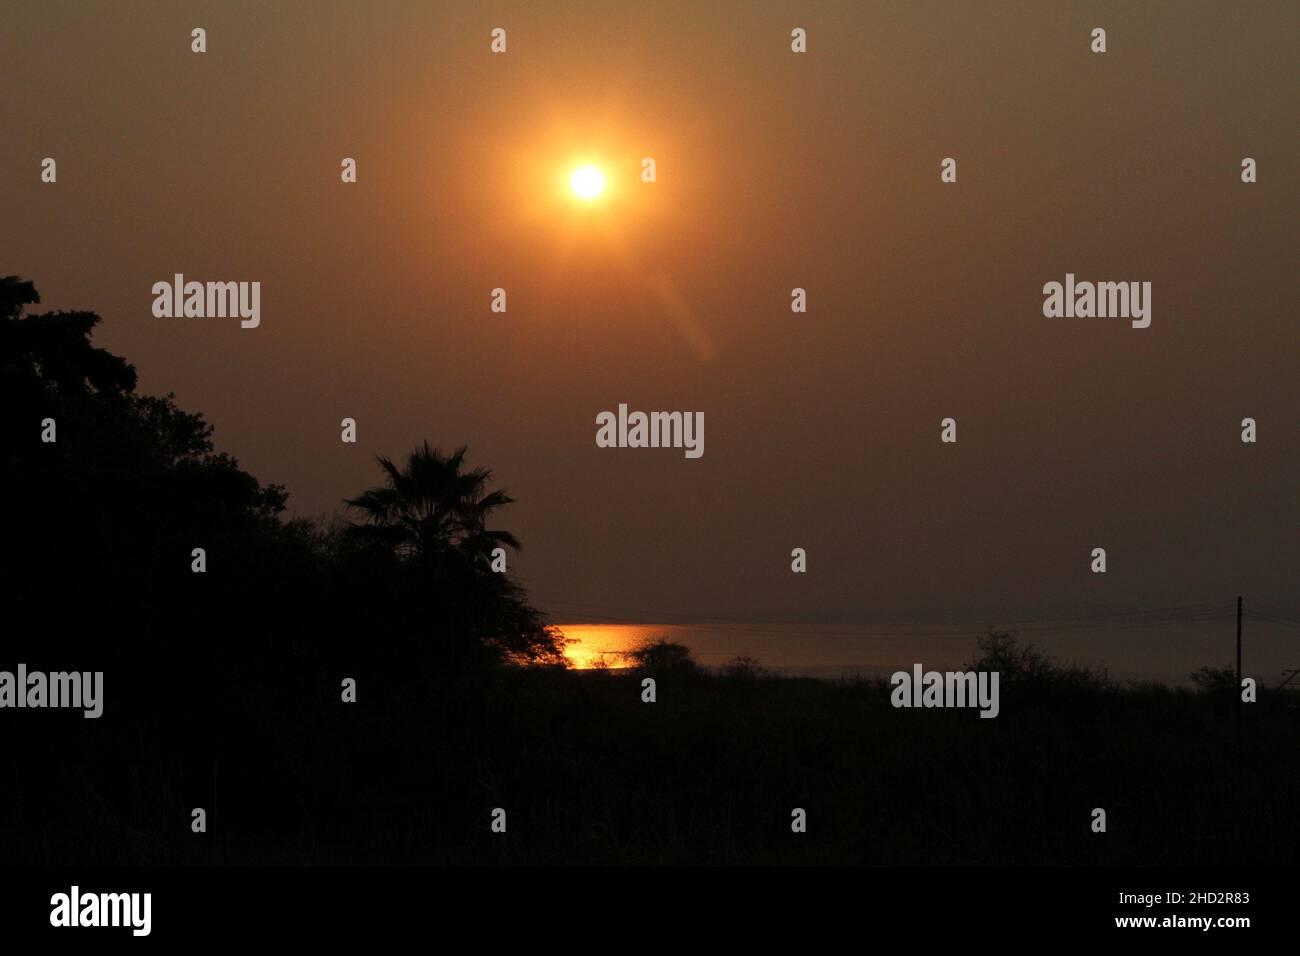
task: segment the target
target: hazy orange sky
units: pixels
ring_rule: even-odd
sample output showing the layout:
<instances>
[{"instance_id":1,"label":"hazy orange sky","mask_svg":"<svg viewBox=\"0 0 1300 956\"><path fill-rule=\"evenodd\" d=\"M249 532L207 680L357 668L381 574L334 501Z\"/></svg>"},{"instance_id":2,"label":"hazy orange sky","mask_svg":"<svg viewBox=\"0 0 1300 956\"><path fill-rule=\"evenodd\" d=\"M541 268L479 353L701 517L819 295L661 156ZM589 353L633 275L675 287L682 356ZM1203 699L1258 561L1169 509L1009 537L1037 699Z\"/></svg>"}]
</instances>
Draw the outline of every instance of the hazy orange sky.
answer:
<instances>
[{"instance_id":1,"label":"hazy orange sky","mask_svg":"<svg viewBox=\"0 0 1300 956\"><path fill-rule=\"evenodd\" d=\"M514 565L540 604L565 619L582 603L678 614L934 618L1173 605L1232 598L1293 605L1300 549L1297 340L1297 4L966 3L480 4L45 3L7 2L0 38L0 272L35 280L46 308L95 309L106 319L95 340L136 364L143 391L175 395L216 425L216 442L262 480L287 484L296 514L320 515L379 479L372 456L464 443L518 500L501 519L526 545ZM1042 286L1070 272L1082 279L1152 282L1152 327L1138 331L1121 320L1044 318ZM706 453L596 448L594 416L623 402L635 409L704 411ZM262 323L154 318L150 286L179 272L192 279L261 281ZM603 166L611 191L588 209L563 198L556 179L586 160ZM790 548L808 549L809 574L790 573ZM958 444L939 443L942 417L958 419ZM508 53L489 53L489 30L507 28ZM1107 548L1108 574L1089 573L1089 552ZM509 313L489 312L490 289L507 289ZM359 443L339 442L342 417L358 420ZM360 181L341 184L339 161L356 157ZM808 313L790 313L790 289L808 289ZM1258 444L1240 442L1240 419L1258 419ZM1089 52L1092 27L1108 29L1108 53ZM958 183L940 184L939 162L957 158ZM639 182L641 157L657 159L658 182ZM208 53L190 53L190 29L207 29ZM789 52L794 26L808 30L808 54ZM1239 181L1243 156L1259 161L1258 183ZM58 183L40 183L40 161L57 159Z\"/></svg>"}]
</instances>

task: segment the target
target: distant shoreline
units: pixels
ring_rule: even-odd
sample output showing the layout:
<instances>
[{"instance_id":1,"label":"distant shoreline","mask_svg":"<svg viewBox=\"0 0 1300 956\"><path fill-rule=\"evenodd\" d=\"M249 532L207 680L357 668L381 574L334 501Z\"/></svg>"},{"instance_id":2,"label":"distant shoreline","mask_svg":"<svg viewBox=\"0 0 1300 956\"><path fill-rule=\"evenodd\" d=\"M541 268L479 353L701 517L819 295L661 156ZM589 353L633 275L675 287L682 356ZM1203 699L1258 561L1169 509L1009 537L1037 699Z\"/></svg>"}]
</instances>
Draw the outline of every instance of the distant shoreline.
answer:
<instances>
[{"instance_id":1,"label":"distant shoreline","mask_svg":"<svg viewBox=\"0 0 1300 956\"><path fill-rule=\"evenodd\" d=\"M810 625L777 623L636 623L595 621L554 624L567 638L576 640L565 649L576 670L592 669L602 659L609 670L624 669L623 656L641 641L663 637L686 646L700 667L718 669L737 656L749 658L774 676L809 677L827 681L883 678L917 663L939 668L960 668L971 658L982 627L924 622L913 624ZM1204 667L1225 667L1235 660L1235 629L1231 619L1166 622L1053 624L1049 627L1007 628L1060 661L1102 669L1117 683L1156 683L1174 687L1190 686L1190 673ZM1245 636L1244 669L1263 686L1275 686L1289 667L1295 666L1295 647L1287 632L1253 623Z\"/></svg>"}]
</instances>

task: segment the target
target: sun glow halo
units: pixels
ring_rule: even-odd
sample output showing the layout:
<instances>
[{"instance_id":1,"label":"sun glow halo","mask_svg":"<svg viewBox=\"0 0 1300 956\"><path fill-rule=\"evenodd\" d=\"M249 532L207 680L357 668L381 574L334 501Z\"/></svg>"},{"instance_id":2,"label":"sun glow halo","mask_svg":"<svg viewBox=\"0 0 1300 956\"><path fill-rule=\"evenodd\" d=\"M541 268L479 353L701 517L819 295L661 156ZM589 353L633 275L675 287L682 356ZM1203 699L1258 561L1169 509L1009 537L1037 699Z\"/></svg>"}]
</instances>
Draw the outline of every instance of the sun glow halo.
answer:
<instances>
[{"instance_id":1,"label":"sun glow halo","mask_svg":"<svg viewBox=\"0 0 1300 956\"><path fill-rule=\"evenodd\" d=\"M605 181L603 173L595 167L590 165L584 165L574 170L570 180L570 185L574 193L579 197L588 201L593 200L604 191Z\"/></svg>"}]
</instances>

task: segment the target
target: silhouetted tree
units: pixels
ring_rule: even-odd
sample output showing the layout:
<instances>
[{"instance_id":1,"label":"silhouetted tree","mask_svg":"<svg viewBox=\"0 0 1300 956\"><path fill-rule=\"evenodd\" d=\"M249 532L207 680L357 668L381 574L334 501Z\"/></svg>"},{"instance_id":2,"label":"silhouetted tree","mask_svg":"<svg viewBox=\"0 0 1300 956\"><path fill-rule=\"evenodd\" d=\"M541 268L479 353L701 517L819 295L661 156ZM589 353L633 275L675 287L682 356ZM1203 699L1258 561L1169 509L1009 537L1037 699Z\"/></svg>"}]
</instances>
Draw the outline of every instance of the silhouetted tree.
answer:
<instances>
[{"instance_id":1,"label":"silhouetted tree","mask_svg":"<svg viewBox=\"0 0 1300 956\"><path fill-rule=\"evenodd\" d=\"M465 470L466 445L448 455L425 442L410 454L403 468L381 455L377 459L386 476L387 484L369 489L345 504L362 513L363 523L356 527L356 533L390 548L400 559L439 565L452 556L474 566L488 563L492 549L502 546L519 549L519 541L510 533L485 528L490 513L514 501L503 490L485 491L492 471L482 468Z\"/></svg>"},{"instance_id":2,"label":"silhouetted tree","mask_svg":"<svg viewBox=\"0 0 1300 956\"><path fill-rule=\"evenodd\" d=\"M1188 675L1198 691L1205 693L1235 700L1236 696L1240 689L1235 670L1233 666L1210 666L1206 665L1199 668Z\"/></svg>"},{"instance_id":3,"label":"silhouetted tree","mask_svg":"<svg viewBox=\"0 0 1300 956\"><path fill-rule=\"evenodd\" d=\"M1032 643L1021 641L1017 632L999 630L989 625L985 634L976 638L976 645L980 656L966 665L967 669L976 671L999 672L1001 683L1095 689L1110 687L1110 678L1105 668L1061 663Z\"/></svg>"},{"instance_id":4,"label":"silhouetted tree","mask_svg":"<svg viewBox=\"0 0 1300 956\"><path fill-rule=\"evenodd\" d=\"M652 676L674 675L681 676L698 674L699 668L687 646L664 638L644 639L637 647L625 653L637 669Z\"/></svg>"},{"instance_id":5,"label":"silhouetted tree","mask_svg":"<svg viewBox=\"0 0 1300 956\"><path fill-rule=\"evenodd\" d=\"M230 456L213 450L211 426L199 415L180 410L169 393L165 398L136 395L137 371L124 359L90 343L101 318L85 311L22 314L23 307L40 301L33 284L11 276L0 279L0 400L4 407L1 466L11 502L22 503L10 532L11 543L22 541L32 565L75 549L87 574L82 588L127 570L148 584L151 568L163 573L185 565L191 548L239 538L251 547L253 537L277 533L286 497L282 486L263 486ZM42 442L43 421L52 420L58 440Z\"/></svg>"},{"instance_id":6,"label":"silhouetted tree","mask_svg":"<svg viewBox=\"0 0 1300 956\"><path fill-rule=\"evenodd\" d=\"M493 473L488 468L467 468L465 445L447 455L425 442L409 454L403 467L383 455L377 458L386 482L344 502L362 517L345 531L362 557L383 575L405 577L421 595L419 625L428 626L444 644L444 661L454 667L477 657L476 650L487 649L490 658L521 662L562 664L563 640L525 600L522 589L505 573L491 570L493 548L521 548L513 533L486 527L492 513L514 501L502 490L487 490Z\"/></svg>"}]
</instances>

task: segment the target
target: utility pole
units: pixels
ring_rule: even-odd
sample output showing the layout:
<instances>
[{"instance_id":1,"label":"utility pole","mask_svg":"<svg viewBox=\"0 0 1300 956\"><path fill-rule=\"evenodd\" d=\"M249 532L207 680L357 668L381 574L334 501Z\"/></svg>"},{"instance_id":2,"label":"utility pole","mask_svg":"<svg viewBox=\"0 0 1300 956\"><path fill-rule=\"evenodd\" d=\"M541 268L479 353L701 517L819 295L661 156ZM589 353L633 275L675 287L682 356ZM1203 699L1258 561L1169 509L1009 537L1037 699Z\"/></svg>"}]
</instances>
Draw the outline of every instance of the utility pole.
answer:
<instances>
[{"instance_id":1,"label":"utility pole","mask_svg":"<svg viewBox=\"0 0 1300 956\"><path fill-rule=\"evenodd\" d=\"M1237 596L1236 629L1237 634L1236 643L1236 688L1235 692L1237 696L1236 721L1237 736L1240 742L1242 709L1243 705L1241 690L1242 686L1242 634L1243 600L1241 595Z\"/></svg>"}]
</instances>

